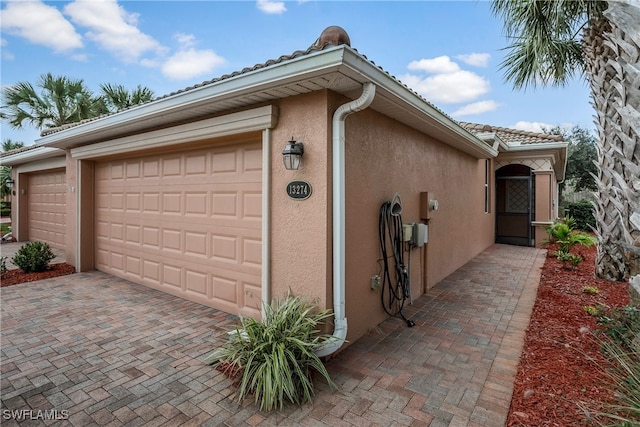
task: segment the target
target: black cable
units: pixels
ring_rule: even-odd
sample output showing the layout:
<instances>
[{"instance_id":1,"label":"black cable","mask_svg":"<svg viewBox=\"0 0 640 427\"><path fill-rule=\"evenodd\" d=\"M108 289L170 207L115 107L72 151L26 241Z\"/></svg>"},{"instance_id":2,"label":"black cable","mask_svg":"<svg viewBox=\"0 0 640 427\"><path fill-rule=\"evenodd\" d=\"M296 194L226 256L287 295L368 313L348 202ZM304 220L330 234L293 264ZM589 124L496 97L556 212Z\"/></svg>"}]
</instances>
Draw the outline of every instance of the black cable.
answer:
<instances>
[{"instance_id":1,"label":"black cable","mask_svg":"<svg viewBox=\"0 0 640 427\"><path fill-rule=\"evenodd\" d=\"M381 299L383 307L386 313L391 316L395 316L400 315L404 321L406 321L409 327L414 326L414 322L406 318L402 312L406 299L408 299L410 294L409 287L410 285L408 271L404 261L404 248L402 219L400 214L392 214L391 210L392 202L384 202L380 208L379 227L380 246L383 265L381 293ZM391 269L389 263L390 257L393 257L394 263L393 269L395 274L392 279ZM392 256L389 255L389 251L387 246L387 242L391 244Z\"/></svg>"}]
</instances>

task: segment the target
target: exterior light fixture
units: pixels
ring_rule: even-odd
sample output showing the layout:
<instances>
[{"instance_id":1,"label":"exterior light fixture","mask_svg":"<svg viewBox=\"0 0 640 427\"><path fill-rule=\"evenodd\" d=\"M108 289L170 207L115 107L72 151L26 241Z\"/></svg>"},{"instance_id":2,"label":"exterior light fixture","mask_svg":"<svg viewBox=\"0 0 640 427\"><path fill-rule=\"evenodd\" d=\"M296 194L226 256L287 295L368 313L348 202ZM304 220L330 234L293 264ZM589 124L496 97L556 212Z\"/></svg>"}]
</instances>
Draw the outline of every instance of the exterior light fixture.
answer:
<instances>
[{"instance_id":1,"label":"exterior light fixture","mask_svg":"<svg viewBox=\"0 0 640 427\"><path fill-rule=\"evenodd\" d=\"M304 152L304 146L302 142L297 142L292 138L287 144L283 150L283 159L284 165L287 170L297 170L300 168L303 154Z\"/></svg>"},{"instance_id":2,"label":"exterior light fixture","mask_svg":"<svg viewBox=\"0 0 640 427\"><path fill-rule=\"evenodd\" d=\"M6 187L10 190L14 187L15 181L11 178L7 178L5 182Z\"/></svg>"}]
</instances>

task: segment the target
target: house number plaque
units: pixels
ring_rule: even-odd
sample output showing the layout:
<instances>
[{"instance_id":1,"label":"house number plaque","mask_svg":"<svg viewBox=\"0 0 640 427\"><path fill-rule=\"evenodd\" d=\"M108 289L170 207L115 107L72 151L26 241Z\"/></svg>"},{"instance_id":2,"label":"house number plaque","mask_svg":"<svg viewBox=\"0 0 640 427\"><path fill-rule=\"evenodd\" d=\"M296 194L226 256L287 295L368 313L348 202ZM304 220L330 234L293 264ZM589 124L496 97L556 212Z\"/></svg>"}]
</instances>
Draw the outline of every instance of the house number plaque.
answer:
<instances>
[{"instance_id":1,"label":"house number plaque","mask_svg":"<svg viewBox=\"0 0 640 427\"><path fill-rule=\"evenodd\" d=\"M286 191L288 196L294 199L303 200L309 198L312 192L311 186L308 182L304 181L293 181L287 184Z\"/></svg>"}]
</instances>

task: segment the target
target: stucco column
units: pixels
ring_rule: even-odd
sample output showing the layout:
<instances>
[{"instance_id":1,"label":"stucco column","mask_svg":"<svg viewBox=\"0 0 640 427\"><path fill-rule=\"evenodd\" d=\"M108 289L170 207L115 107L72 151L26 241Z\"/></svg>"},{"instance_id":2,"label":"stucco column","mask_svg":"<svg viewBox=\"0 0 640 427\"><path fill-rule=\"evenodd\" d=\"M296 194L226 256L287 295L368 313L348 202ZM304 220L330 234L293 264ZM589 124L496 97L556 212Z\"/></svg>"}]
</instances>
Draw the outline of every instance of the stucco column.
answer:
<instances>
[{"instance_id":1,"label":"stucco column","mask_svg":"<svg viewBox=\"0 0 640 427\"><path fill-rule=\"evenodd\" d=\"M13 178L15 182L12 190L15 194L12 199L12 236L18 241L26 241L29 239L28 232L28 201L27 196L28 180L28 176L27 174L16 171Z\"/></svg>"},{"instance_id":2,"label":"stucco column","mask_svg":"<svg viewBox=\"0 0 640 427\"><path fill-rule=\"evenodd\" d=\"M535 217L532 222L534 229L535 247L541 247L547 237L546 228L552 223L554 209L553 202L554 192L552 186L552 171L541 170L543 171L533 171L535 182Z\"/></svg>"},{"instance_id":3,"label":"stucco column","mask_svg":"<svg viewBox=\"0 0 640 427\"><path fill-rule=\"evenodd\" d=\"M77 184L75 197L73 197L77 214L77 223L75 233L75 244L72 246L75 251L75 266L77 271L87 271L95 268L94 251L94 241L95 237L94 220L95 205L94 202L94 162L86 160L75 161L77 178L76 180Z\"/></svg>"}]
</instances>

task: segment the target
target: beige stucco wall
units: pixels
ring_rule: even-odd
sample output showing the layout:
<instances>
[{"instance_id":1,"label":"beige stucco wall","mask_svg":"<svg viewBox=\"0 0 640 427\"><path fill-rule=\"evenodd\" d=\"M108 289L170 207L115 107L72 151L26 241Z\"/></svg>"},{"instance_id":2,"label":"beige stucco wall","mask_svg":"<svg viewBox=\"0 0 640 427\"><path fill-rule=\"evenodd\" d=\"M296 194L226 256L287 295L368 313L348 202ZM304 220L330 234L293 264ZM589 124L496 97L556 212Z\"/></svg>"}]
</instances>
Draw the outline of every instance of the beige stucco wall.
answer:
<instances>
[{"instance_id":1,"label":"beige stucco wall","mask_svg":"<svg viewBox=\"0 0 640 427\"><path fill-rule=\"evenodd\" d=\"M421 192L428 191L430 199L438 199L439 209L432 213L429 225L429 244L422 249L414 249L411 253L411 286L413 298L417 298L428 288L433 286L494 242L494 213L485 214L484 205L485 160L474 158L370 110L366 110L349 117L346 122L347 205L346 268L346 309L349 326L348 340L355 340L386 318L380 299L380 292L371 289L370 277L380 273L380 256L378 222L380 205L399 192L403 206L402 217L404 223L420 222L419 200Z\"/></svg>"},{"instance_id":2,"label":"beige stucco wall","mask_svg":"<svg viewBox=\"0 0 640 427\"><path fill-rule=\"evenodd\" d=\"M484 192L485 160L474 158L373 111L368 109L346 118L346 228L346 310L349 326L348 341L353 342L387 318L381 306L379 291L370 289L370 276L380 273L378 223L380 205L398 192L402 198L404 223L420 222L420 192L429 192L430 198L439 200L439 211L432 212L429 224L429 243L424 248L411 250L411 294L416 298L489 246L494 240L494 214L484 212ZM313 298L320 307L332 308L332 210L331 119L336 108L349 100L331 92L321 91L302 96L290 97L277 102L279 117L277 126L269 132L271 169L270 206L270 278L273 298L288 292ZM92 267L93 257L78 257L77 251L79 239L83 248L92 248L93 216L86 213L92 209L93 161L87 160L77 161L68 155L66 160L68 192L67 196L68 212L67 260L83 271ZM304 165L299 171L286 171L282 163L282 149L291 137L305 144ZM292 200L285 192L286 184L294 180L308 181L314 190L307 200ZM494 206L492 173L490 209ZM78 205L79 195L85 204Z\"/></svg>"},{"instance_id":3,"label":"beige stucco wall","mask_svg":"<svg viewBox=\"0 0 640 427\"><path fill-rule=\"evenodd\" d=\"M282 296L290 289L294 295L305 295L315 300L320 307L332 307L331 226L331 201L330 176L331 162L330 137L327 120L327 101L326 92L316 92L309 95L286 98L279 103L279 123L271 133L272 186L271 191L271 275L272 297ZM304 144L303 167L296 171L285 170L282 159L282 150L291 137ZM286 193L286 185L293 180L307 181L312 186L312 194L307 200L293 200Z\"/></svg>"}]
</instances>

